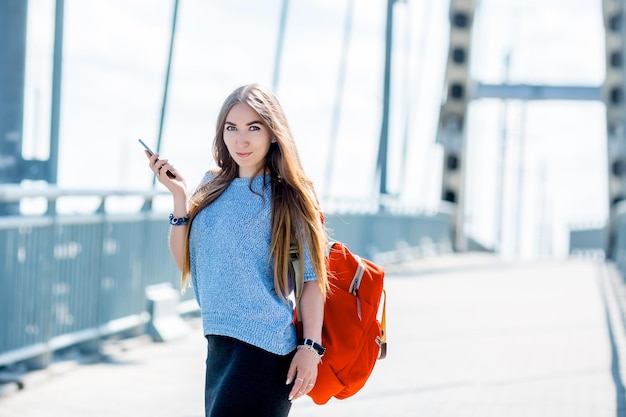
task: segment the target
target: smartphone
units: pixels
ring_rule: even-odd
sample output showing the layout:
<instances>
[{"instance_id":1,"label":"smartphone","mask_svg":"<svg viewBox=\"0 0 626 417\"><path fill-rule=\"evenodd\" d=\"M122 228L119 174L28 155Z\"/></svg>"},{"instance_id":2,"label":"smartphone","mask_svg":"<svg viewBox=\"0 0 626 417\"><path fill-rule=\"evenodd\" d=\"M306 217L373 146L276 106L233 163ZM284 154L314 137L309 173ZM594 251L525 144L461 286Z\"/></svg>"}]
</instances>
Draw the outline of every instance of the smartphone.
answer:
<instances>
[{"instance_id":1,"label":"smartphone","mask_svg":"<svg viewBox=\"0 0 626 417\"><path fill-rule=\"evenodd\" d=\"M141 140L143 139L138 139L139 142L145 149L150 155L150 156L154 155L154 152ZM166 174L168 177L173 179L177 177L170 171L168 170L167 169Z\"/></svg>"}]
</instances>

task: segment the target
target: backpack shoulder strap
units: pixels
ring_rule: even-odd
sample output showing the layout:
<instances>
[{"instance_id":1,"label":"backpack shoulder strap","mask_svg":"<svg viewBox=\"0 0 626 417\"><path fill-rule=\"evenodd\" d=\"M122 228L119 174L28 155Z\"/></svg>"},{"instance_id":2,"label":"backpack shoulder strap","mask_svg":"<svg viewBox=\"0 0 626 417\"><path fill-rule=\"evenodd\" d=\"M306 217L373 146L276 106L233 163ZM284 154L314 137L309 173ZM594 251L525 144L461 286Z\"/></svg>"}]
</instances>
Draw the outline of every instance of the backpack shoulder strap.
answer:
<instances>
[{"instance_id":1,"label":"backpack shoulder strap","mask_svg":"<svg viewBox=\"0 0 626 417\"><path fill-rule=\"evenodd\" d=\"M378 359L385 359L387 352L387 348L386 325L386 302L387 300L386 291L383 287L383 297L384 295L382 310L382 315L380 324L381 330L381 337L379 343L380 350Z\"/></svg>"},{"instance_id":2,"label":"backpack shoulder strap","mask_svg":"<svg viewBox=\"0 0 626 417\"><path fill-rule=\"evenodd\" d=\"M294 279L294 289L295 303L297 322L302 322L301 317L298 313L300 310L300 299L301 299L304 281L303 273L299 259L299 255L296 247L292 244L290 252L290 274Z\"/></svg>"}]
</instances>

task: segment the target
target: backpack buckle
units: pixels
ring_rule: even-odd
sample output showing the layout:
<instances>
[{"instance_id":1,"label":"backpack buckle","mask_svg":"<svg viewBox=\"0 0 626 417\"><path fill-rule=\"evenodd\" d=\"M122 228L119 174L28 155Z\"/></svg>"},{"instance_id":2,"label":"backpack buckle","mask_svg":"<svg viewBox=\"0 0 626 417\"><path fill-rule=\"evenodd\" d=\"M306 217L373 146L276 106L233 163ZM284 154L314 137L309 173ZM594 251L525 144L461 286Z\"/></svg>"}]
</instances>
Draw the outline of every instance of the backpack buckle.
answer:
<instances>
[{"instance_id":1,"label":"backpack buckle","mask_svg":"<svg viewBox=\"0 0 626 417\"><path fill-rule=\"evenodd\" d=\"M384 359L386 357L387 353L387 342L382 340L379 336L375 339L379 346L379 353L378 360Z\"/></svg>"}]
</instances>

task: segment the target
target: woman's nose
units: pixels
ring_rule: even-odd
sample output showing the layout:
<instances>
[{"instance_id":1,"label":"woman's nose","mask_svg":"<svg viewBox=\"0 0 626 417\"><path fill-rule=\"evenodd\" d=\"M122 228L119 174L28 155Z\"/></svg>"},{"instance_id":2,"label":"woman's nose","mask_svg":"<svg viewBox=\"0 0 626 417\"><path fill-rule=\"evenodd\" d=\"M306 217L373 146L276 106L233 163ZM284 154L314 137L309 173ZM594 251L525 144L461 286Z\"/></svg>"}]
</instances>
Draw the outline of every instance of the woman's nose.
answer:
<instances>
[{"instance_id":1,"label":"woman's nose","mask_svg":"<svg viewBox=\"0 0 626 417\"><path fill-rule=\"evenodd\" d=\"M241 146L247 146L249 145L249 141L246 132L238 132L236 139L237 143Z\"/></svg>"}]
</instances>

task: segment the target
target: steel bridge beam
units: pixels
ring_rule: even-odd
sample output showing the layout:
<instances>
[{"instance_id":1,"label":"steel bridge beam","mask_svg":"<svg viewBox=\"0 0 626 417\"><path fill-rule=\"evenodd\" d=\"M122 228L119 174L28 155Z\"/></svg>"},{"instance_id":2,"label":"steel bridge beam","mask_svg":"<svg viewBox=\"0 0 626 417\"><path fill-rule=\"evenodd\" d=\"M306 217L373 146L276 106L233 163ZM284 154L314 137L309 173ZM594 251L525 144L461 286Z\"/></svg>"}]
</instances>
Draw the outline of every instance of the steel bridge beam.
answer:
<instances>
[{"instance_id":1,"label":"steel bridge beam","mask_svg":"<svg viewBox=\"0 0 626 417\"><path fill-rule=\"evenodd\" d=\"M578 101L603 101L603 86L558 86L538 85L516 84L488 84L475 82L473 86L472 99L487 99L485 98L528 100L555 100Z\"/></svg>"},{"instance_id":2,"label":"steel bridge beam","mask_svg":"<svg viewBox=\"0 0 626 417\"><path fill-rule=\"evenodd\" d=\"M0 3L0 58L3 62L0 66L0 183L18 183L21 179L21 154L24 93L24 77L26 46L26 31L28 2L20 0L7 0ZM11 203L0 204L0 215L16 214L19 209L18 205Z\"/></svg>"}]
</instances>

